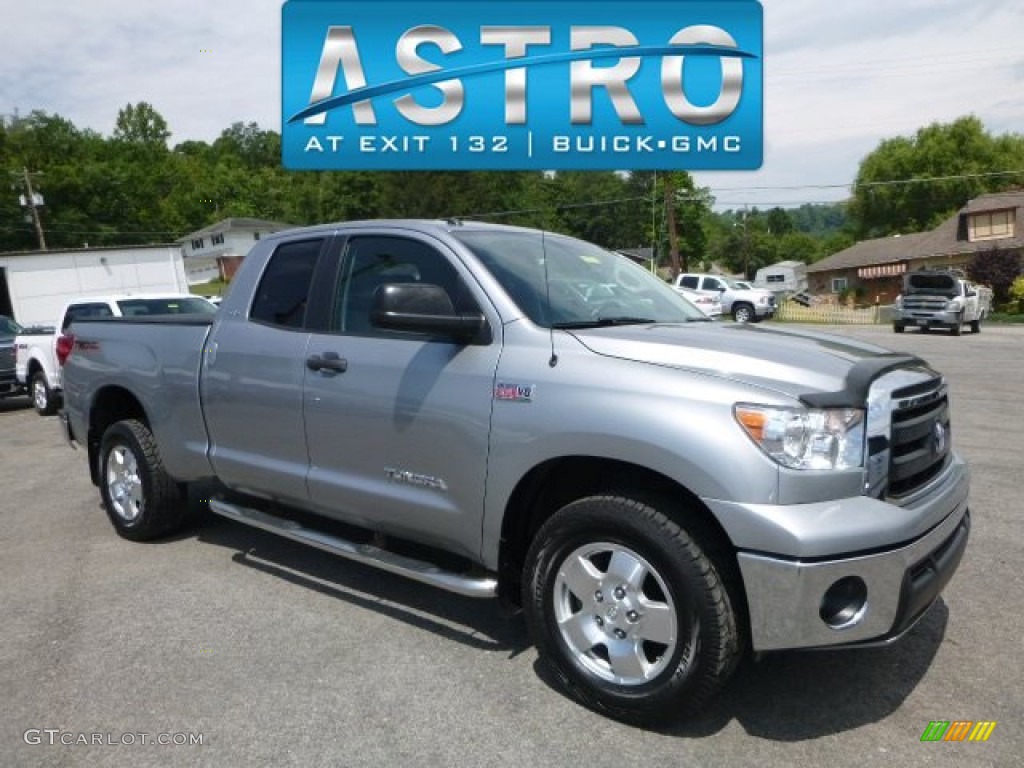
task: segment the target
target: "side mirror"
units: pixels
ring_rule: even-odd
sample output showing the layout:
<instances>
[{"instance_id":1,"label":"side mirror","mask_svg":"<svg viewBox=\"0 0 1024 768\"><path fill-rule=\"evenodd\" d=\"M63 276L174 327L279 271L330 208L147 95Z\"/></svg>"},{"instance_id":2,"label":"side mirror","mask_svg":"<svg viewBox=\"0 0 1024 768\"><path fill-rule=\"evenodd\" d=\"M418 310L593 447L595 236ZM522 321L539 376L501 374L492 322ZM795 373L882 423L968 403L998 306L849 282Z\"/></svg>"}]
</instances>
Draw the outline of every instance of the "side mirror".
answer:
<instances>
[{"instance_id":1,"label":"side mirror","mask_svg":"<svg viewBox=\"0 0 1024 768\"><path fill-rule=\"evenodd\" d=\"M483 313L457 313L447 292L438 285L422 283L390 283L379 286L373 294L370 318L374 327L389 330L447 336L457 341L468 343L478 339L487 326Z\"/></svg>"}]
</instances>

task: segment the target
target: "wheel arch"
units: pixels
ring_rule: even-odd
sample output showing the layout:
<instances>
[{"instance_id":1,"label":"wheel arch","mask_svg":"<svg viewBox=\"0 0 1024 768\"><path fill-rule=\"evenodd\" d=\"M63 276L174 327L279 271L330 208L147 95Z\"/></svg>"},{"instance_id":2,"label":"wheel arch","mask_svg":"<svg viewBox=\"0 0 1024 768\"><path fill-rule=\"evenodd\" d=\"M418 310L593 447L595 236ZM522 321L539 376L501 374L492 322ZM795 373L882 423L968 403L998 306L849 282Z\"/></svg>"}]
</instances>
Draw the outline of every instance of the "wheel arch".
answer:
<instances>
[{"instance_id":1,"label":"wheel arch","mask_svg":"<svg viewBox=\"0 0 1024 768\"><path fill-rule=\"evenodd\" d=\"M94 396L90 407L87 440L87 446L91 480L94 485L99 485L99 454L100 444L104 433L111 424L126 419L137 419L148 426L150 422L149 417L139 399L127 389L114 385L101 388Z\"/></svg>"},{"instance_id":2,"label":"wheel arch","mask_svg":"<svg viewBox=\"0 0 1024 768\"><path fill-rule=\"evenodd\" d=\"M724 576L739 587L735 596L745 620L746 610L745 597L734 546L725 530L699 497L677 481L649 468L628 462L600 457L576 455L550 459L534 467L521 478L507 502L502 521L499 551L499 596L506 605L519 607L522 569L531 543L544 522L565 505L577 499L600 494L629 493L641 499L657 499L668 503L665 512L689 532L726 572Z\"/></svg>"}]
</instances>

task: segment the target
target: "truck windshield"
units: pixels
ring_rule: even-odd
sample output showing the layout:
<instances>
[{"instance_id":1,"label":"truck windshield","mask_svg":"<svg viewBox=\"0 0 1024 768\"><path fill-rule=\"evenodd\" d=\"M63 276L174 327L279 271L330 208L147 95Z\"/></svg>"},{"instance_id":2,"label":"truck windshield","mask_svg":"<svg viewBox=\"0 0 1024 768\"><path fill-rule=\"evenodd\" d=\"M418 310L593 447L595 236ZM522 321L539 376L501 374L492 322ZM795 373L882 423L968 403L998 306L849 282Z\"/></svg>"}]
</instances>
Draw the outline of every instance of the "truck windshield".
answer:
<instances>
[{"instance_id":1,"label":"truck windshield","mask_svg":"<svg viewBox=\"0 0 1024 768\"><path fill-rule=\"evenodd\" d=\"M529 231L466 230L452 233L475 254L516 304L533 323L546 328L578 328L633 324L703 322L708 320L705 315L658 278L623 256L567 236Z\"/></svg>"},{"instance_id":2,"label":"truck windshield","mask_svg":"<svg viewBox=\"0 0 1024 768\"><path fill-rule=\"evenodd\" d=\"M18 335L22 332L21 326L11 319L5 316L0 316L0 337L10 337Z\"/></svg>"},{"instance_id":3,"label":"truck windshield","mask_svg":"<svg viewBox=\"0 0 1024 768\"><path fill-rule=\"evenodd\" d=\"M218 310L213 304L202 298L177 297L175 298L141 298L120 300L117 302L122 314L126 317L185 314L214 314Z\"/></svg>"}]
</instances>

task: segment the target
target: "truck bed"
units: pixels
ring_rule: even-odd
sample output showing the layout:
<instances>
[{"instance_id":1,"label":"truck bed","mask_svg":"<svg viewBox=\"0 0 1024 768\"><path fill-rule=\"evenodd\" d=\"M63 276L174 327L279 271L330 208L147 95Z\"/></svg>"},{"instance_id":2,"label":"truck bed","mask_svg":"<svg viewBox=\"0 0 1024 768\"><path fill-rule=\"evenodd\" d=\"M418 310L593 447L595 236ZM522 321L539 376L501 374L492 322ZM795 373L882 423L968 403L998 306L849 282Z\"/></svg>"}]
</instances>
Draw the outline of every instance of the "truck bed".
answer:
<instances>
[{"instance_id":1,"label":"truck bed","mask_svg":"<svg viewBox=\"0 0 1024 768\"><path fill-rule=\"evenodd\" d=\"M98 401L128 393L139 401L154 434L162 447L164 462L173 475L184 480L200 478L211 474L207 454L208 440L199 397L199 373L207 337L214 320L213 315L179 315L130 318L108 318L75 321L68 330L75 337L74 348L65 365L65 371L74 369L75 373L64 393L65 402L72 428L79 439L85 439L88 429L83 417Z\"/></svg>"}]
</instances>

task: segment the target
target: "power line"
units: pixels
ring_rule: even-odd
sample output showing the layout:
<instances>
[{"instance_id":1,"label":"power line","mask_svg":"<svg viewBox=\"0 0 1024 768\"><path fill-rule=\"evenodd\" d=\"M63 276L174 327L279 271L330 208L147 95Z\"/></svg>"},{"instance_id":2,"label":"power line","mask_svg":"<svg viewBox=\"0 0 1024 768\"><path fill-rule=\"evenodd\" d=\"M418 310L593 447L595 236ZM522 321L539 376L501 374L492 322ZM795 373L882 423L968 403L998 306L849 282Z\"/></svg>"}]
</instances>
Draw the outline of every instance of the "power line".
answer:
<instances>
[{"instance_id":1,"label":"power line","mask_svg":"<svg viewBox=\"0 0 1024 768\"><path fill-rule=\"evenodd\" d=\"M919 177L908 179L896 179L860 183L859 185L856 181L845 183L808 184L792 185L754 186L732 187L719 187L711 191L729 192L776 191L841 189L861 187L891 186L898 185L962 180L1019 175L1024 176L1024 169L1019 170L986 172L985 173L963 174L929 177Z\"/></svg>"}]
</instances>

